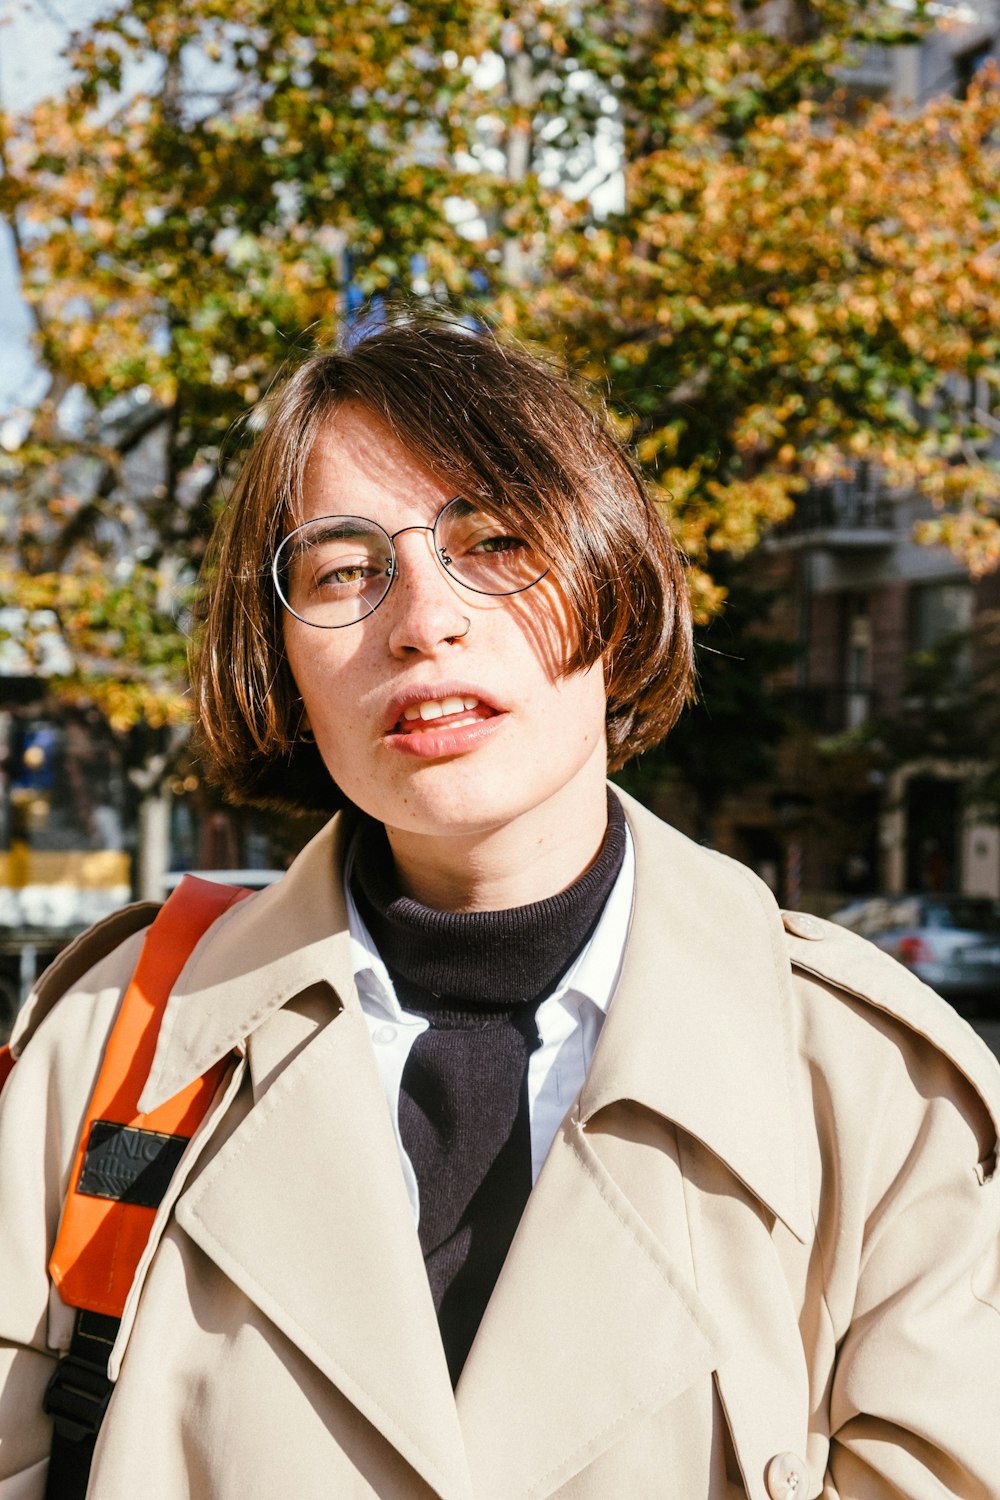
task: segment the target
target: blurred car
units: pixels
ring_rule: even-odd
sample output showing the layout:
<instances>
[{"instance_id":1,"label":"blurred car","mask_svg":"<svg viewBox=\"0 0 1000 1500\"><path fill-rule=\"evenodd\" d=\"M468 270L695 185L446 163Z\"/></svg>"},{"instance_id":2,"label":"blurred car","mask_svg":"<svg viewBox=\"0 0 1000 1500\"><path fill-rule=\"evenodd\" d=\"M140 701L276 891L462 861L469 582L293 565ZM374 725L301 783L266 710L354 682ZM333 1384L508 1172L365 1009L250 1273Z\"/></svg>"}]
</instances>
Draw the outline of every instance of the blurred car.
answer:
<instances>
[{"instance_id":1,"label":"blurred car","mask_svg":"<svg viewBox=\"0 0 1000 1500\"><path fill-rule=\"evenodd\" d=\"M972 1014L1000 1013L1000 900L956 894L917 894L873 897L853 902L831 915L833 921L865 937L898 960L960 1010Z\"/></svg>"}]
</instances>

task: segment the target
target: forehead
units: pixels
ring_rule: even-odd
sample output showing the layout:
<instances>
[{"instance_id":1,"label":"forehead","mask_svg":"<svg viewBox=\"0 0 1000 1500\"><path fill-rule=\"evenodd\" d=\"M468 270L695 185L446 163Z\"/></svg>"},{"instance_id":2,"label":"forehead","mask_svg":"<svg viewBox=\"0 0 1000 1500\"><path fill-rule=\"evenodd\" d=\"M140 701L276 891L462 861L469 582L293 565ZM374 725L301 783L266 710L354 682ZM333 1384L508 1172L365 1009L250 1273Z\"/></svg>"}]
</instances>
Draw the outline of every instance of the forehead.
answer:
<instances>
[{"instance_id":1,"label":"forehead","mask_svg":"<svg viewBox=\"0 0 1000 1500\"><path fill-rule=\"evenodd\" d=\"M302 491L302 521L329 514L360 514L378 521L390 530L403 518L432 516L455 493L452 484L434 474L423 460L407 448L380 416L356 401L346 402L325 419L317 433L304 468Z\"/></svg>"}]
</instances>

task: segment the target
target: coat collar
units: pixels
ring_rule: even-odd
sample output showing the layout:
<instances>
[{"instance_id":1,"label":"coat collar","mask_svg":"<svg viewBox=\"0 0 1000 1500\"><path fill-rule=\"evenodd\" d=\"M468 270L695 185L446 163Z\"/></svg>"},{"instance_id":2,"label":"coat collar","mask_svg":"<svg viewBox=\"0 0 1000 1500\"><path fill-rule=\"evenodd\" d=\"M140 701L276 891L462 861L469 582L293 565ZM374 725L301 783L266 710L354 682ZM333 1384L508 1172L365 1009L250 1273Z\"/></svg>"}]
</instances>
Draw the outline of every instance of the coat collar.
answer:
<instances>
[{"instance_id":1,"label":"coat collar","mask_svg":"<svg viewBox=\"0 0 1000 1500\"><path fill-rule=\"evenodd\" d=\"M345 850L353 828L349 818L337 816L306 845L281 881L230 908L198 943L178 977L163 1017L152 1067L138 1105L148 1113L234 1050L243 1051L247 1038L294 996L323 981L332 986L342 1003L356 1003L350 941L341 875Z\"/></svg>"},{"instance_id":2,"label":"coat collar","mask_svg":"<svg viewBox=\"0 0 1000 1500\"><path fill-rule=\"evenodd\" d=\"M753 1454L786 1428L767 1404L754 1408L740 1383L772 1373L744 1331L762 1307L757 1233L768 1235L743 1194L708 1192L713 1225L706 1229L705 1206L681 1176L682 1137L695 1137L799 1238L807 1237L809 1221L793 1084L790 988L781 924L770 894L748 871L699 848L623 797L636 853L636 894L623 972L576 1108L570 1110L536 1183L458 1385L457 1404L475 1494L486 1500L536 1500L560 1492L629 1430L681 1400L688 1457L712 1450L711 1405L698 1404L714 1371L724 1400L752 1411ZM772 1306L764 1297L768 1327L779 1348L797 1347L798 1330L788 1324L787 1298ZM691 1478L692 1492L709 1493L708 1469ZM737 1273L717 1267L721 1251L737 1259ZM795 1411L799 1384L779 1412Z\"/></svg>"},{"instance_id":3,"label":"coat collar","mask_svg":"<svg viewBox=\"0 0 1000 1500\"><path fill-rule=\"evenodd\" d=\"M622 976L582 1093L579 1112L583 1123L617 1100L631 1098L698 1137L801 1240L808 1234L809 1216L804 1167L797 1146L789 972L780 917L769 890L743 866L696 845L619 791L636 849L636 894ZM207 934L183 968L167 1009L140 1108L149 1112L237 1047L292 997L319 982L330 983L344 1005L357 1006L341 871L352 824L341 814L309 843L280 882L231 909Z\"/></svg>"},{"instance_id":4,"label":"coat collar","mask_svg":"<svg viewBox=\"0 0 1000 1500\"><path fill-rule=\"evenodd\" d=\"M621 978L580 1099L583 1124L605 1106L626 1097L642 1104L701 1140L800 1241L809 1235L810 1217L805 1167L798 1144L790 973L779 911L768 888L744 866L695 844L621 793L636 850L636 895Z\"/></svg>"}]
</instances>

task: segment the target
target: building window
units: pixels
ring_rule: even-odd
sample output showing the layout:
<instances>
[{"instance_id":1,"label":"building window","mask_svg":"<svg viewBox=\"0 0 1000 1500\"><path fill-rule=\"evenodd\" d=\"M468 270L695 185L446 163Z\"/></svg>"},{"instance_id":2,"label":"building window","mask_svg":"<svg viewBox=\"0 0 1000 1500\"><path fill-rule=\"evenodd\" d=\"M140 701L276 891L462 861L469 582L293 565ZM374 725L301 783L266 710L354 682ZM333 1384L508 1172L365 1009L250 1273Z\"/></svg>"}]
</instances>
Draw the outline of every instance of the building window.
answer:
<instances>
[{"instance_id":1,"label":"building window","mask_svg":"<svg viewBox=\"0 0 1000 1500\"><path fill-rule=\"evenodd\" d=\"M961 643L954 664L957 671L968 672L970 665L970 634L973 621L974 599L972 585L967 581L952 580L914 586L911 592L911 625L910 632L911 650L914 654L933 651L950 642Z\"/></svg>"},{"instance_id":2,"label":"building window","mask_svg":"<svg viewBox=\"0 0 1000 1500\"><path fill-rule=\"evenodd\" d=\"M870 601L867 595L847 594L843 601L843 619L842 652L844 691L844 728L855 729L869 718L872 692L872 631Z\"/></svg>"},{"instance_id":3,"label":"building window","mask_svg":"<svg viewBox=\"0 0 1000 1500\"><path fill-rule=\"evenodd\" d=\"M986 41L980 45L956 56L954 60L955 74L955 96L961 99L965 99L976 76L994 56L992 41Z\"/></svg>"}]
</instances>

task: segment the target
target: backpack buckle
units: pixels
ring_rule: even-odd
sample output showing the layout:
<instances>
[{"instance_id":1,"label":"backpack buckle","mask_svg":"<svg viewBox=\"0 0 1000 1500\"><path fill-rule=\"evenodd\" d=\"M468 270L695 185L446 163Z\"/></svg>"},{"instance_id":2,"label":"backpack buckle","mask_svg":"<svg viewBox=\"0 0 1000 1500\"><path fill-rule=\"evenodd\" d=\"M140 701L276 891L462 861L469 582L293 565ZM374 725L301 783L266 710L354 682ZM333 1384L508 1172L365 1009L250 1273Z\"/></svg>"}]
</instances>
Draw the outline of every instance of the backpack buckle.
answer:
<instances>
[{"instance_id":1,"label":"backpack buckle","mask_svg":"<svg viewBox=\"0 0 1000 1500\"><path fill-rule=\"evenodd\" d=\"M56 1430L61 1437L77 1442L95 1436L100 1427L115 1385L102 1368L70 1353L60 1360L49 1381L42 1402L43 1410L53 1418Z\"/></svg>"}]
</instances>

